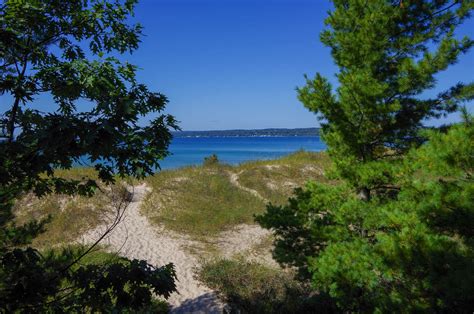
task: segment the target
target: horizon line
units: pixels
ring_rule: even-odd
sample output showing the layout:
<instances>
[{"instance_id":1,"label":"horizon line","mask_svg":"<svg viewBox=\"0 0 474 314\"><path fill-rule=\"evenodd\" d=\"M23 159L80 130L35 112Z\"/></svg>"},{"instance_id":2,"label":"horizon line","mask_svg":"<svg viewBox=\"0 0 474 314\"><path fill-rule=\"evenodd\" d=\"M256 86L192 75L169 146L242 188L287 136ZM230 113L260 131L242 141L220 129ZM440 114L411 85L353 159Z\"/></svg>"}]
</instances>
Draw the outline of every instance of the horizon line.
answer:
<instances>
[{"instance_id":1,"label":"horizon line","mask_svg":"<svg viewBox=\"0 0 474 314\"><path fill-rule=\"evenodd\" d=\"M307 127L291 128L279 127L261 128L257 129L253 128L246 129L242 128L232 129L215 129L211 130L207 129L208 130L181 130L171 131L174 132L209 132L230 131L254 131L275 130L293 130L314 129L319 129L322 127Z\"/></svg>"}]
</instances>

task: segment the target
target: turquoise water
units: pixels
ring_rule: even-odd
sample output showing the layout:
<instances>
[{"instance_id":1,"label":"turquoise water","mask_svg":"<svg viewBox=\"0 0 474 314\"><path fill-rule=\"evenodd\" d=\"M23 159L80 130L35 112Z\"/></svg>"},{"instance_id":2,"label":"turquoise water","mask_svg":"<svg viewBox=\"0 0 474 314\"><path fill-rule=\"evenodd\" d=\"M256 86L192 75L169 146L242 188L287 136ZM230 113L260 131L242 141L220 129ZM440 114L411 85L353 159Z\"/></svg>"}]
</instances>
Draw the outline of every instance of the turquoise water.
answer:
<instances>
[{"instance_id":1,"label":"turquoise water","mask_svg":"<svg viewBox=\"0 0 474 314\"><path fill-rule=\"evenodd\" d=\"M221 162L232 164L238 164L246 161L278 158L302 149L309 151L324 151L326 147L319 137L200 137L196 138L175 138L170 146L170 151L172 155L168 157L160 163L162 169L171 169L185 166L202 164L205 157L216 154Z\"/></svg>"}]
</instances>

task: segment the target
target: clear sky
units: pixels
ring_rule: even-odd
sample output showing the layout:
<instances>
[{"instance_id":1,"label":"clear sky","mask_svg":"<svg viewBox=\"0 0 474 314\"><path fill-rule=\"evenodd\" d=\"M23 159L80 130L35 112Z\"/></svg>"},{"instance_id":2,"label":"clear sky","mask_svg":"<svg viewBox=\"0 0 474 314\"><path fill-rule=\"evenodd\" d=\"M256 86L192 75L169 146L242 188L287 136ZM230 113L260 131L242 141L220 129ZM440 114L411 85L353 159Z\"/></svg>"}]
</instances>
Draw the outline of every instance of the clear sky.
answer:
<instances>
[{"instance_id":1,"label":"clear sky","mask_svg":"<svg viewBox=\"0 0 474 314\"><path fill-rule=\"evenodd\" d=\"M144 28L144 36L138 50L123 59L139 66L138 78L153 90L167 95L170 101L167 111L179 119L182 130L244 129L314 127L319 125L315 115L306 110L297 99L295 88L304 85L304 73L311 77L318 71L335 83L334 75L337 70L332 61L329 49L319 42L319 34L324 27L324 20L331 5L329 0L140 0L133 20L141 23ZM450 86L460 81L468 82L474 79L474 50L462 56L459 63L438 76L440 88ZM474 17L459 29L458 34L474 37ZM456 116L451 116L447 122L456 120ZM429 93L435 94L439 89Z\"/></svg>"},{"instance_id":2,"label":"clear sky","mask_svg":"<svg viewBox=\"0 0 474 314\"><path fill-rule=\"evenodd\" d=\"M169 97L168 111L176 116L184 130L207 130L216 129L286 127L311 127L319 125L314 115L307 111L297 99L295 88L304 84L303 74L314 75L317 71L334 80L335 67L330 56L329 49L319 42L319 34L324 27L324 20L331 5L329 1L321 0L141 0L137 8L135 17L144 27L145 36L139 50L131 56L130 61L140 66L139 78L154 90L162 92ZM472 80L474 71L474 55L472 51L467 55L463 56L460 63L439 76L440 85ZM472 19L464 24L459 33L473 36L474 24Z\"/></svg>"},{"instance_id":3,"label":"clear sky","mask_svg":"<svg viewBox=\"0 0 474 314\"><path fill-rule=\"evenodd\" d=\"M176 116L184 130L196 130L281 127L308 127L317 125L317 119L297 101L295 88L304 84L303 73L317 70L329 74L336 71L327 51L318 41L318 34L323 26L323 20L329 5L328 1L268 0L240 1L224 0L196 0L192 1L178 0L141 0L136 12L136 18L144 27L145 36L139 50L132 55L131 61L143 68L139 77L153 89L163 92L171 99L167 110Z\"/></svg>"}]
</instances>

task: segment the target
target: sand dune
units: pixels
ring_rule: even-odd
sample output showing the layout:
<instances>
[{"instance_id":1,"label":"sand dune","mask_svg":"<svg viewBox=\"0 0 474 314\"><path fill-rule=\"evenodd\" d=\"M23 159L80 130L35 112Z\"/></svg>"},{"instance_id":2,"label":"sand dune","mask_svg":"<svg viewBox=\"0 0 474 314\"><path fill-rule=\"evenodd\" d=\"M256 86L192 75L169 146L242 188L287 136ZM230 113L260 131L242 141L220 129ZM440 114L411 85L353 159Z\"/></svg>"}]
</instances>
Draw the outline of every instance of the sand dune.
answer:
<instances>
[{"instance_id":1,"label":"sand dune","mask_svg":"<svg viewBox=\"0 0 474 314\"><path fill-rule=\"evenodd\" d=\"M150 224L146 217L142 216L139 210L141 201L149 190L145 184L133 187L133 198L127 208L122 220L112 232L101 243L107 245L109 250L130 258L142 259L153 265L160 266L171 262L175 265L178 278L177 287L179 293L174 293L168 300L172 307L171 313L222 313L223 305L218 299L214 292L198 282L193 276L193 270L198 264L196 257L186 250L186 246L195 245L192 241L171 232L162 230ZM104 225L86 233L83 237L83 243L94 243L108 226Z\"/></svg>"}]
</instances>

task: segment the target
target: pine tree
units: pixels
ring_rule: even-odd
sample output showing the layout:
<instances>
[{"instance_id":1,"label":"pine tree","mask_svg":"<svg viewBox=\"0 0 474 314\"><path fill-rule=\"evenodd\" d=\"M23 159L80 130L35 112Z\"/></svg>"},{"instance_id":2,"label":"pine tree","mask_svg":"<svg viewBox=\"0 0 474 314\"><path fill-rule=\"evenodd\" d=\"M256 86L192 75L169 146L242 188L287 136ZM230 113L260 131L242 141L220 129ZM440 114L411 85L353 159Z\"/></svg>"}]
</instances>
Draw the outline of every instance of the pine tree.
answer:
<instances>
[{"instance_id":1,"label":"pine tree","mask_svg":"<svg viewBox=\"0 0 474 314\"><path fill-rule=\"evenodd\" d=\"M457 39L454 35L455 28L467 17L473 6L473 1L393 1L335 0L334 10L325 21L330 28L321 33L321 41L330 48L333 59L339 69L337 76L340 85L335 92L327 79L318 74L314 80L307 79L307 85L299 90L299 98L308 109L318 114L322 120L322 136L328 146L328 152L333 158L339 175L359 190L364 198L369 198L371 191L386 188L392 179L389 166L385 167L380 161L396 159L414 145L420 144L423 140L418 133L425 119L438 117L456 110L468 87L460 83L450 87L442 87L446 90L433 98L421 97L422 93L436 85L435 75L457 62L460 54L467 52L474 42L469 38Z\"/></svg>"},{"instance_id":2,"label":"pine tree","mask_svg":"<svg viewBox=\"0 0 474 314\"><path fill-rule=\"evenodd\" d=\"M334 92L328 81L319 74L299 91L300 101L322 119L322 135L334 164L333 175L340 179L338 184L331 185L309 182L304 189L299 189L286 206L268 205L266 213L256 218L261 225L274 231L276 236L274 256L282 265L298 267L301 279L311 281L314 288L342 311L382 312L445 311L470 311L474 302L474 277L472 273L474 254L472 223L474 216L473 145L474 141L472 118L465 114L465 123L450 127L446 133L424 127L423 122L457 110L462 102L473 98L473 84L457 84L447 88L436 97L424 97L423 92L436 86L435 75L456 62L461 54L467 52L474 42L470 38L456 39L454 30L468 17L474 6L473 1L438 1L334 0L335 9L325 21L330 28L321 34L321 41L331 48L332 55L339 68L338 75L339 86Z\"/></svg>"}]
</instances>

